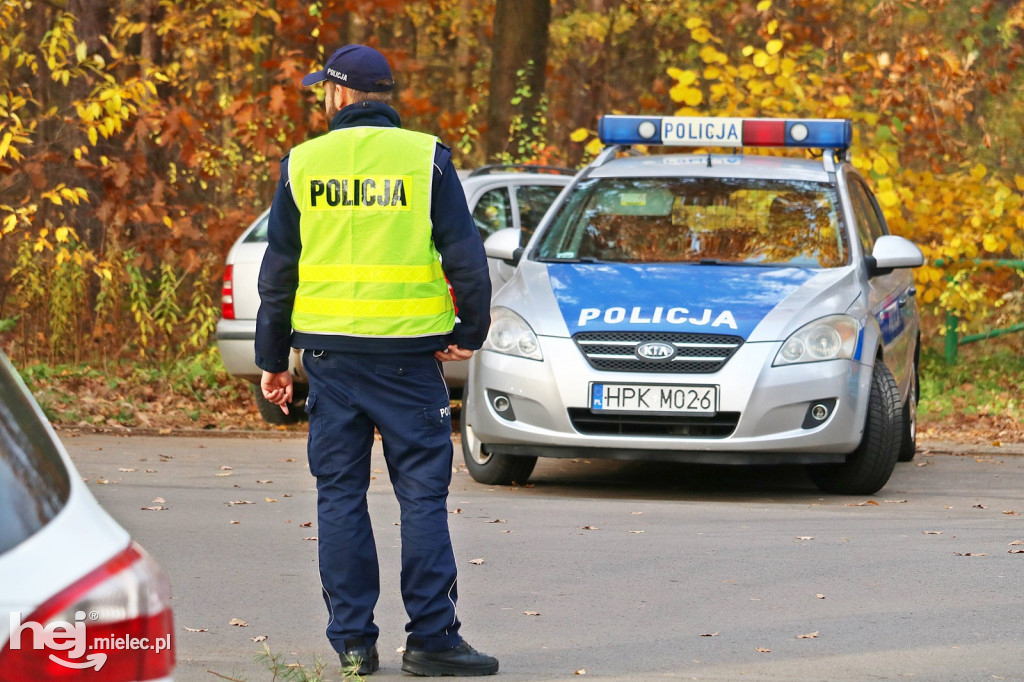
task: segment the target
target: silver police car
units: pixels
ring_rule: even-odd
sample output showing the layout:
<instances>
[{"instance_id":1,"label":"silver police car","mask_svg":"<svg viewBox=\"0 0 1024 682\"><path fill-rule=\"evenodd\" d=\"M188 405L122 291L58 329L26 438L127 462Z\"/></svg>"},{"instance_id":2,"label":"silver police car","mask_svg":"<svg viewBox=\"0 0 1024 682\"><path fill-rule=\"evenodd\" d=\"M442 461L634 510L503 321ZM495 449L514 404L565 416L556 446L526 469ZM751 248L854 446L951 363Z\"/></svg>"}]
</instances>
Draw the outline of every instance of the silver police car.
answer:
<instances>
[{"instance_id":1,"label":"silver police car","mask_svg":"<svg viewBox=\"0 0 1024 682\"><path fill-rule=\"evenodd\" d=\"M500 259L507 282L493 297L492 324L485 346L471 361L461 426L465 463L475 480L489 484L524 483L539 457L586 458L726 464L804 464L821 490L843 494L870 494L884 487L897 463L914 457L920 327L911 268L924 264L921 250L904 238L891 235L867 182L848 161L853 128L848 120L757 119L605 116L598 130L606 149L562 193L523 249L515 232L497 232L485 242L489 257ZM822 149L822 160L750 154L623 155L627 148L641 144L710 148L793 147Z\"/></svg>"}]
</instances>

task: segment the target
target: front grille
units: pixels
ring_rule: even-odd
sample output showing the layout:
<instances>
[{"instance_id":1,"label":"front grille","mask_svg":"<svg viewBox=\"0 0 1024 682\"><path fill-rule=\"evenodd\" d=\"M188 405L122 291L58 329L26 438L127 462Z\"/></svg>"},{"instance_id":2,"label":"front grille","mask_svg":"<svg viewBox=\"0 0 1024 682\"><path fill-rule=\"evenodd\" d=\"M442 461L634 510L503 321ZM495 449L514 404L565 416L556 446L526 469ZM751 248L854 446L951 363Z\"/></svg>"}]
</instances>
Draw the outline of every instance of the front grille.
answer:
<instances>
[{"instance_id":1,"label":"front grille","mask_svg":"<svg viewBox=\"0 0 1024 682\"><path fill-rule=\"evenodd\" d=\"M723 335L667 332L580 332L573 337L575 342L592 367L599 370L625 372L674 373L710 374L719 371L744 341L741 337ZM670 360L649 360L638 357L635 350L642 344L652 342L668 343L675 347L675 356Z\"/></svg>"},{"instance_id":2,"label":"front grille","mask_svg":"<svg viewBox=\"0 0 1024 682\"><path fill-rule=\"evenodd\" d=\"M670 415L596 414L585 408L569 408L568 412L570 420L575 430L586 435L651 436L703 438L726 438L734 432L740 416L739 412L720 412L712 416Z\"/></svg>"}]
</instances>

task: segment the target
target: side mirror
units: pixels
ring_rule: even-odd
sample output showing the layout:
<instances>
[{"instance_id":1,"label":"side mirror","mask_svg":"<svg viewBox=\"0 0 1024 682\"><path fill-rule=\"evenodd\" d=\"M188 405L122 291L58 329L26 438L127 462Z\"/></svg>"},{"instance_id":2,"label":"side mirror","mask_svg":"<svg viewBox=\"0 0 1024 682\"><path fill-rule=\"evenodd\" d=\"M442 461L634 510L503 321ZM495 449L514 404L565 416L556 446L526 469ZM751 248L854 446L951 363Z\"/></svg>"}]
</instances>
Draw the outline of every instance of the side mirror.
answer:
<instances>
[{"instance_id":1,"label":"side mirror","mask_svg":"<svg viewBox=\"0 0 1024 682\"><path fill-rule=\"evenodd\" d=\"M496 232L486 239L484 243L485 252L487 257L501 260L510 265L517 265L522 254L522 249L519 245L520 231L515 228L506 228Z\"/></svg>"},{"instance_id":2,"label":"side mirror","mask_svg":"<svg viewBox=\"0 0 1024 682\"><path fill-rule=\"evenodd\" d=\"M894 269L921 267L924 263L923 254L917 246L903 237L892 235L880 236L876 241L871 255L866 257L870 277L892 273Z\"/></svg>"}]
</instances>

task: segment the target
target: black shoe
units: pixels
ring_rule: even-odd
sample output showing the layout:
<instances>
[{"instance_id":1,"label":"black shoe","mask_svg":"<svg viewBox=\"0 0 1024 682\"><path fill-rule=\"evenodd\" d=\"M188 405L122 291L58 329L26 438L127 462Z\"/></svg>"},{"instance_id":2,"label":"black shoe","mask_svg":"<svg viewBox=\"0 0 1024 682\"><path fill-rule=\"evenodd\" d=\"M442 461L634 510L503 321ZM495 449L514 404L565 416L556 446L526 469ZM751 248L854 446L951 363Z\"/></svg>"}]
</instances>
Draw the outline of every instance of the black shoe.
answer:
<instances>
[{"instance_id":1,"label":"black shoe","mask_svg":"<svg viewBox=\"0 0 1024 682\"><path fill-rule=\"evenodd\" d=\"M402 671L421 676L477 676L492 675L498 673L499 663L495 657L480 653L465 641L451 649L435 652L407 648L403 656Z\"/></svg>"},{"instance_id":2,"label":"black shoe","mask_svg":"<svg viewBox=\"0 0 1024 682\"><path fill-rule=\"evenodd\" d=\"M361 641L355 641L349 640L346 644L346 652L338 654L343 668L350 670L358 664L357 674L363 676L370 675L379 669L379 657L376 645L367 648Z\"/></svg>"}]
</instances>

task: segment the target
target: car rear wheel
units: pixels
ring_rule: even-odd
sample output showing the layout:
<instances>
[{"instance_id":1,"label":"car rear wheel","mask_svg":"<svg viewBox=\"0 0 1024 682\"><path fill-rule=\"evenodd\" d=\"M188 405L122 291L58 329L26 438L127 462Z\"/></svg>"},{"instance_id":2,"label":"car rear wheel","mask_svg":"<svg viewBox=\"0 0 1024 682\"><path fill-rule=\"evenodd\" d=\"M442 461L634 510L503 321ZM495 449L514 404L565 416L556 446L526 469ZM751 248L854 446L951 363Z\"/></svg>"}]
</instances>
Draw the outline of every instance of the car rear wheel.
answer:
<instances>
[{"instance_id":1,"label":"car rear wheel","mask_svg":"<svg viewBox=\"0 0 1024 682\"><path fill-rule=\"evenodd\" d=\"M916 452L916 423L919 388L917 371L916 366L912 376L913 383L910 388L907 400L903 407L902 432L902 438L900 451L898 459L899 462L908 462L913 460Z\"/></svg>"},{"instance_id":2,"label":"car rear wheel","mask_svg":"<svg viewBox=\"0 0 1024 682\"><path fill-rule=\"evenodd\" d=\"M474 480L483 484L495 485L526 484L536 464L537 457L494 454L483 453L482 445L473 432L472 427L468 425L464 417L460 425L462 448L466 466Z\"/></svg>"},{"instance_id":3,"label":"car rear wheel","mask_svg":"<svg viewBox=\"0 0 1024 682\"><path fill-rule=\"evenodd\" d=\"M817 486L825 492L853 495L863 495L875 493L884 486L890 477L900 454L903 424L903 410L897 385L890 371L881 361L877 361L873 371L866 423L861 443L844 464L813 465L808 468L808 473Z\"/></svg>"},{"instance_id":4,"label":"car rear wheel","mask_svg":"<svg viewBox=\"0 0 1024 682\"><path fill-rule=\"evenodd\" d=\"M268 423L274 425L285 425L298 423L308 418L304 408L308 390L305 386L294 385L293 401L289 405L289 414L284 414L280 407L270 402L263 395L259 384L252 384L255 401L261 416Z\"/></svg>"}]
</instances>

